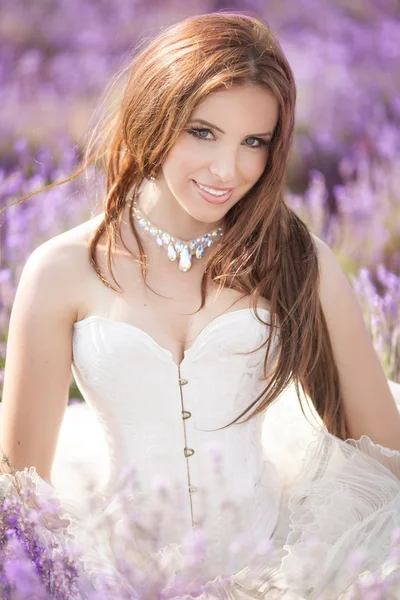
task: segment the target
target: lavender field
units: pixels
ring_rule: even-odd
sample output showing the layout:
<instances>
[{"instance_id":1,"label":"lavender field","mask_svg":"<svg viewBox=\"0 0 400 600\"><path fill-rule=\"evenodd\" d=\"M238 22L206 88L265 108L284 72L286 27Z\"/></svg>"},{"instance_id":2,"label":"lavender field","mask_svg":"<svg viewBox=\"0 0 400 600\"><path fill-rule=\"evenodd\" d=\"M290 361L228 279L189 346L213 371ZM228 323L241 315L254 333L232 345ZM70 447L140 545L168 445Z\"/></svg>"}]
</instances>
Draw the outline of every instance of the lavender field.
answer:
<instances>
[{"instance_id":1,"label":"lavender field","mask_svg":"<svg viewBox=\"0 0 400 600\"><path fill-rule=\"evenodd\" d=\"M158 0L66 0L33 2L26 0L2 0L0 12L0 208L45 185L70 176L77 169L103 92L114 73L124 64L137 42L152 37L165 24L170 24L189 15L228 8L258 14L274 27L295 73L298 87L297 126L287 183L287 201L309 225L312 231L331 246L358 294L371 335L389 380L400 382L400 9L396 0L365 1L299 0L295 2L256 0L229 2L198 0L189 3L177 0L162 3ZM86 176L34 197L0 214L0 370L4 365L8 321L18 279L28 255L43 241L87 219L100 209L101 187L94 192L94 181L101 181L101 173L89 169ZM71 399L79 394L71 381Z\"/></svg>"},{"instance_id":2,"label":"lavender field","mask_svg":"<svg viewBox=\"0 0 400 600\"><path fill-rule=\"evenodd\" d=\"M260 16L274 28L293 69L298 91L295 139L287 179L286 200L316 234L332 248L357 295L374 345L400 408L400 0L42 0L0 0L0 411L9 318L18 282L26 259L39 244L101 212L104 186L100 167L93 165L77 179L13 205L20 198L71 176L80 166L89 138L103 109L102 98L116 72L126 64L137 44L153 37L164 27L191 15L228 9ZM48 501L50 525L45 537L30 494L25 502L4 497L5 476L0 484L0 596L12 600L27 598L70 600L75 597L80 552L46 553L60 541L52 528L55 507ZM85 600L183 598L188 580L178 578L169 596L160 593L166 583L161 576L161 556L154 557L152 593L136 594L141 585L140 554L153 538L153 530L143 528L147 518L139 519L128 502L134 471L122 472L121 504L114 516L101 509L104 521L95 520L97 505L84 509L89 533L100 547L109 537L119 571L131 587L131 596L116 588L112 596L106 572L98 590L87 587ZM101 488L109 476L109 448L99 423L88 409L71 375L70 404L66 411L57 450L52 480L59 493L78 497L91 486ZM400 529L393 529L391 559L396 570L383 581L359 582L356 597L365 600L397 598L400 593ZM293 389L272 407L269 428L265 430L265 450L280 453L283 445L280 425L292 410L300 411ZM167 483L160 478L153 505L168 520ZM200 534L186 552L194 567L205 543ZM362 565L362 547L348 557L348 565L358 574ZM298 418L297 437L306 442L312 428ZM298 452L294 443L288 449L291 465ZM129 535L140 541L137 551L127 542ZM34 473L32 488L41 483ZM10 561L3 548L12 550ZM192 584L200 590L200 579ZM47 517L41 506L38 515ZM268 557L269 545L262 550Z\"/></svg>"}]
</instances>

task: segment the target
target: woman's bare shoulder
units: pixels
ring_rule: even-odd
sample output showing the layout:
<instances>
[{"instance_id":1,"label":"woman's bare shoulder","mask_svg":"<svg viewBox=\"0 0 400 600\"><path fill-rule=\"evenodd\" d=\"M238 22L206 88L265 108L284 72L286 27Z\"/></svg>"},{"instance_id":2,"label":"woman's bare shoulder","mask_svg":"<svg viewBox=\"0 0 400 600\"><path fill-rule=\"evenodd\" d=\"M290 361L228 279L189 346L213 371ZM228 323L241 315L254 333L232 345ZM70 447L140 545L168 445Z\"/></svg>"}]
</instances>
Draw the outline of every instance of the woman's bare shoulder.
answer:
<instances>
[{"instance_id":1,"label":"woman's bare shoulder","mask_svg":"<svg viewBox=\"0 0 400 600\"><path fill-rule=\"evenodd\" d=\"M98 215L76 226L49 239L38 246L29 257L23 270L32 272L33 277L40 274L49 287L54 288L54 284L61 287L64 291L68 290L68 302L73 306L79 307L86 294L85 286L92 272L88 249L89 242L92 234L101 221L102 215ZM67 299L64 294L63 298Z\"/></svg>"}]
</instances>

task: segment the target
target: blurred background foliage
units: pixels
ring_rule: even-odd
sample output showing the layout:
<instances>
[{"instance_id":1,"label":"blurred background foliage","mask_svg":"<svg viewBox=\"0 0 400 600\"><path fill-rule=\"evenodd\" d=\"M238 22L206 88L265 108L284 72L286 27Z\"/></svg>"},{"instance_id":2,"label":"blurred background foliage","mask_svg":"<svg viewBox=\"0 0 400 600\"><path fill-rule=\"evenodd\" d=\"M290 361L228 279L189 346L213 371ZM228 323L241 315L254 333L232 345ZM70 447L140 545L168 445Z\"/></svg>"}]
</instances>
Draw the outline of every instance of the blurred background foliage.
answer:
<instances>
[{"instance_id":1,"label":"blurred background foliage","mask_svg":"<svg viewBox=\"0 0 400 600\"><path fill-rule=\"evenodd\" d=\"M358 295L371 336L388 378L400 382L400 3L394 0L253 0L165 0L42 0L38 4L27 0L1 0L0 17L0 207L40 187L71 175L78 165L100 94L118 69L124 64L137 42L152 38L161 28L191 15L222 10L238 10L263 17L275 30L295 74L298 90L296 135L287 178L287 200L316 234L331 246ZM82 179L36 196L0 216L0 373L4 363L10 309L23 265L34 248L47 239L86 220L99 209ZM80 396L72 380L70 398ZM96 176L88 170L88 181Z\"/></svg>"}]
</instances>

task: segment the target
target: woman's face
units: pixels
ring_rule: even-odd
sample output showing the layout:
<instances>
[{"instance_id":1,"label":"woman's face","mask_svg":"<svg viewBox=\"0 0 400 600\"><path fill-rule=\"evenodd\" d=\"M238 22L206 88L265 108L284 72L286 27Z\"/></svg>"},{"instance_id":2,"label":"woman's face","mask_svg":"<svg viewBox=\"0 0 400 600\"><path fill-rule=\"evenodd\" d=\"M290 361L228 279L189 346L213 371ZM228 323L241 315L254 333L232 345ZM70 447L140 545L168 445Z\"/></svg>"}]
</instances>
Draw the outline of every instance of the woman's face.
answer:
<instances>
[{"instance_id":1,"label":"woman's face","mask_svg":"<svg viewBox=\"0 0 400 600\"><path fill-rule=\"evenodd\" d=\"M270 91L250 85L233 87L212 93L194 110L186 126L163 163L160 183L165 193L169 192L184 211L197 221L208 223L217 223L254 185L262 174L267 162L269 146L278 118L278 104ZM211 188L223 188L218 195L200 189L198 184Z\"/></svg>"}]
</instances>

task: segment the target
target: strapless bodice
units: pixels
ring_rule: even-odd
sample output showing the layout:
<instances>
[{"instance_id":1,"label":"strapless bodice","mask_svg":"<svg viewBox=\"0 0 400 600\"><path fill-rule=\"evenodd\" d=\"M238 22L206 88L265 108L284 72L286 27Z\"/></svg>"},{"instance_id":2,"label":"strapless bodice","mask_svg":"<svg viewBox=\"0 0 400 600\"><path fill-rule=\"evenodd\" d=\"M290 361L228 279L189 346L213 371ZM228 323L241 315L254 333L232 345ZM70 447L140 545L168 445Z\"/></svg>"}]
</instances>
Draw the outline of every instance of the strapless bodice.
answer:
<instances>
[{"instance_id":1,"label":"strapless bodice","mask_svg":"<svg viewBox=\"0 0 400 600\"><path fill-rule=\"evenodd\" d=\"M280 496L280 483L276 470L264 455L262 443L262 426L264 415L258 415L246 423L236 424L219 431L207 431L225 426L241 414L266 386L264 371L265 348L259 348L269 335L270 327L258 321L251 308L223 314L213 321L200 333L179 366L174 361L171 352L160 346L150 335L133 325L97 316L91 316L74 324L72 373L88 405L94 409L101 421L108 443L111 462L111 473L106 492L112 491L119 473L131 464L135 464L142 492L152 494L153 486L167 478L181 490L183 528L196 527L206 515L220 541L229 531L228 521L242 519L247 532L257 537L269 536L275 524ZM233 511L221 505L226 500L235 502L238 508ZM260 318L268 322L268 309L259 309ZM223 468L223 479L218 474L219 459ZM244 354L256 349L252 354Z\"/></svg>"}]
</instances>

